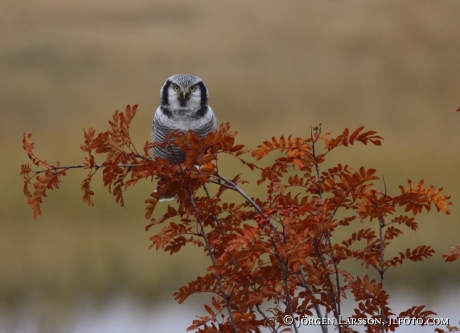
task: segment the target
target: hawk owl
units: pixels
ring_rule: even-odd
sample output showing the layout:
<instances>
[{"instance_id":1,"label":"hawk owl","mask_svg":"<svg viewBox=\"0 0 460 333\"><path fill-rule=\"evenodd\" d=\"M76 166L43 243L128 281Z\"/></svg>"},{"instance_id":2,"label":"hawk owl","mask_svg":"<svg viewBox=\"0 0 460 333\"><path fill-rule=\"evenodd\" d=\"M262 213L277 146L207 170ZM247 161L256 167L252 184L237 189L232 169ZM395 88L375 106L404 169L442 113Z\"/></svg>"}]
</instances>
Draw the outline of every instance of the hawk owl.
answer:
<instances>
[{"instance_id":1,"label":"hawk owl","mask_svg":"<svg viewBox=\"0 0 460 333\"><path fill-rule=\"evenodd\" d=\"M160 92L161 100L161 104L156 110L153 121L152 142L165 142L168 135L172 132L176 130L187 133L191 130L204 138L208 133L216 131L217 123L215 115L212 109L208 104L208 90L206 85L199 77L188 74L180 74L169 77L163 85ZM153 147L153 158L158 157L169 160L171 164L179 164L185 162L185 153L177 146L172 145L169 147ZM174 194L163 196L160 201L170 200L174 198Z\"/></svg>"}]
</instances>

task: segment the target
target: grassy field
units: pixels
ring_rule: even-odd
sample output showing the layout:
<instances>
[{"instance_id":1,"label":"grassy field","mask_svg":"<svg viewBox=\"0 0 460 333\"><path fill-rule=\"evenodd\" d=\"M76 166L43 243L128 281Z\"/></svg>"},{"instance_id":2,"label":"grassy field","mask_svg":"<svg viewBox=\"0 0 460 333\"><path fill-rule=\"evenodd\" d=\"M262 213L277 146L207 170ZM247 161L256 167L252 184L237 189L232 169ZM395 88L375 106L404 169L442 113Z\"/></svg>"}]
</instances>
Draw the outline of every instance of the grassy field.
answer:
<instances>
[{"instance_id":1,"label":"grassy field","mask_svg":"<svg viewBox=\"0 0 460 333\"><path fill-rule=\"evenodd\" d=\"M397 187L409 178L444 187L454 203L450 217L431 212L420 218L420 230L415 234L407 233L398 252L410 245L432 244L438 253L429 261L393 271L388 282L425 290L428 283L433 288L458 280L458 264L443 265L441 254L460 241L460 213L458 205L460 194L460 114L453 113L460 103L460 1L361 1L346 2L324 1L167 1L82 1L78 2L17 0L0 2L0 133L2 162L0 212L0 307L10 309L33 300L41 310L45 303L60 309L72 304L77 294L90 293L102 300L122 289L150 303L167 296L201 271L209 262L193 249L174 257L148 249L150 232L145 233L144 200L154 187L150 183L128 191L127 208L120 208L99 182L94 207L86 207L81 200L80 183L86 173L79 171L71 172L62 190L50 194L43 206L44 215L36 222L23 196L19 165L28 161L21 148L22 134L32 132L39 155L48 160L60 160L62 164L78 164L84 155L78 148L83 139L82 130L91 126L104 131L113 111L138 102L139 110L133 128L133 138L140 145L149 140L153 113L159 102L159 90L165 79L173 74L187 72L201 76L210 88L210 102L220 122L228 122L239 132L238 141L251 148L271 136L287 135L308 136L311 126L322 122L323 131L339 134L346 126L352 129L362 126L377 131L385 138L383 147L351 147L338 152L326 165L337 163L377 168L380 176L384 175L390 193L397 193ZM242 166L230 162L223 169L227 174L247 172ZM244 188L252 196L264 195L264 189L250 183Z\"/></svg>"}]
</instances>

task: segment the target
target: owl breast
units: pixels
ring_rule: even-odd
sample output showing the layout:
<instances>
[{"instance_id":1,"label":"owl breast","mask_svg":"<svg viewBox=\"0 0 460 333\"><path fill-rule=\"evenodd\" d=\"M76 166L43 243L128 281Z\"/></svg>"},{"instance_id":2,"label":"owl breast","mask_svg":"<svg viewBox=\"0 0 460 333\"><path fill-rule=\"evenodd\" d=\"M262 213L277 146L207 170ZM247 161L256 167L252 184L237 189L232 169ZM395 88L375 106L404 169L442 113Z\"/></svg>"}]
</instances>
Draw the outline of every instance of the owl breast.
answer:
<instances>
[{"instance_id":1,"label":"owl breast","mask_svg":"<svg viewBox=\"0 0 460 333\"><path fill-rule=\"evenodd\" d=\"M165 143L170 140L167 147L157 147L153 148L153 158L162 158L168 160L174 165L185 162L186 152L174 144L174 138L167 138L173 131L177 131L185 133L192 131L204 138L208 133L215 132L217 127L216 118L212 109L208 104L208 90L206 85L199 77L189 74L177 74L168 78L163 85L160 91L161 104L157 109L154 116L152 136L153 142ZM158 201L172 200L177 194L177 192L167 193L164 190Z\"/></svg>"},{"instance_id":2,"label":"owl breast","mask_svg":"<svg viewBox=\"0 0 460 333\"><path fill-rule=\"evenodd\" d=\"M190 130L204 138L209 132L215 132L217 127L216 118L212 109L210 106L205 106L204 108L194 112L182 112L179 110L171 110L161 105L157 110L155 114L152 137L154 142L165 142L168 135L177 130L184 133L188 133ZM153 150L153 158L158 157L166 159L175 164L183 163L185 160L185 153L178 147L172 144L170 148L156 147Z\"/></svg>"}]
</instances>

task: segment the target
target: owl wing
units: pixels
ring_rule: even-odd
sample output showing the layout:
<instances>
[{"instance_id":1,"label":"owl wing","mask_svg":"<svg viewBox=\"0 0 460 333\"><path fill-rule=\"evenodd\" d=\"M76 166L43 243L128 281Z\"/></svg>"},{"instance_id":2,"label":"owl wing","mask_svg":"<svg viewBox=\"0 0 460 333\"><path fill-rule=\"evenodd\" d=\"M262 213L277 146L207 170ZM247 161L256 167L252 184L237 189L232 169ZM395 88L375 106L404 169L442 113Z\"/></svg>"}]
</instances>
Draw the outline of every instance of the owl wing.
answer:
<instances>
[{"instance_id":1,"label":"owl wing","mask_svg":"<svg viewBox=\"0 0 460 333\"><path fill-rule=\"evenodd\" d=\"M199 126L193 131L197 133L202 137L205 137L208 133L212 133L216 132L217 126L217 120L213 111L211 107L207 105L207 112L203 115L202 119L198 120L199 124Z\"/></svg>"},{"instance_id":2,"label":"owl wing","mask_svg":"<svg viewBox=\"0 0 460 333\"><path fill-rule=\"evenodd\" d=\"M153 122L152 141L155 142L165 142L168 135L175 130L186 130L175 123L170 112L167 108L160 106L156 111ZM205 137L208 133L217 131L217 121L214 113L211 107L207 106L207 109L201 117L193 121L188 128L202 137ZM177 164L185 162L185 153L178 147L174 145L170 145L168 148L158 147L153 148L153 158L160 157L169 160L170 163Z\"/></svg>"},{"instance_id":3,"label":"owl wing","mask_svg":"<svg viewBox=\"0 0 460 333\"><path fill-rule=\"evenodd\" d=\"M168 135L172 132L178 128L172 126L173 123L166 113L162 106L157 108L153 121L152 141L162 143L167 141L166 139ZM173 164L178 164L184 162L185 158L185 153L178 147L174 145L169 145L171 146L167 148L163 147L153 147L153 158L159 157L165 159L169 160Z\"/></svg>"}]
</instances>

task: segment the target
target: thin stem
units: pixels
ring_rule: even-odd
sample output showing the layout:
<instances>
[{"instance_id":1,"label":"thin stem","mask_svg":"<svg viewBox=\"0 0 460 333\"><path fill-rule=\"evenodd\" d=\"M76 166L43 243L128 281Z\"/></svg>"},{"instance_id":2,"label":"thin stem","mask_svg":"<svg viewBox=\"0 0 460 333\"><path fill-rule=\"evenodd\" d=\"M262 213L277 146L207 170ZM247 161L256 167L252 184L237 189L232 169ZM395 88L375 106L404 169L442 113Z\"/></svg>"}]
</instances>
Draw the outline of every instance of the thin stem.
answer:
<instances>
[{"instance_id":1,"label":"thin stem","mask_svg":"<svg viewBox=\"0 0 460 333\"><path fill-rule=\"evenodd\" d=\"M271 237L272 242L277 258L280 263L282 269L283 275L284 284L286 295L287 307L290 314L294 319L294 314L293 310L290 296L289 291L288 281L289 273L287 268L285 264L279 255L276 245L275 240ZM227 187L237 192L245 198L260 214L264 214L262 210L245 192L234 183L220 174L216 173L216 176L227 184ZM272 228L275 232L279 233L276 228L272 221L270 221ZM298 333L297 326L293 325L295 333Z\"/></svg>"},{"instance_id":2,"label":"thin stem","mask_svg":"<svg viewBox=\"0 0 460 333\"><path fill-rule=\"evenodd\" d=\"M239 187L234 183L217 172L215 175L221 180L222 180L226 183L225 186L237 192L245 198L247 202L251 204L260 214L264 214L261 208Z\"/></svg>"},{"instance_id":3,"label":"thin stem","mask_svg":"<svg viewBox=\"0 0 460 333\"><path fill-rule=\"evenodd\" d=\"M213 214L212 217L216 223L217 226L221 226L221 223L219 219L216 215ZM207 188L206 184L203 184L203 187L208 198L210 199L211 197ZM222 235L227 236L227 231L224 229L222 229ZM237 263L235 259L232 259L232 264L233 262L234 267L237 267ZM233 255L232 256L233 258Z\"/></svg>"},{"instance_id":4,"label":"thin stem","mask_svg":"<svg viewBox=\"0 0 460 333\"><path fill-rule=\"evenodd\" d=\"M383 228L385 227L385 223L383 218L379 213L378 221L379 219L379 225L380 247L380 254L381 264L379 269L381 282L382 286L382 290L384 290L385 276L385 272L384 265L385 257L384 253L385 247L383 233ZM387 319L383 309L380 310L382 322L382 333L386 331L385 330Z\"/></svg>"},{"instance_id":5,"label":"thin stem","mask_svg":"<svg viewBox=\"0 0 460 333\"><path fill-rule=\"evenodd\" d=\"M305 277L306 275L306 274L303 269L303 267L301 267L301 276L303 285L307 291L311 291L310 287L309 287ZM320 307L319 304L315 303L314 302L314 307L317 314L318 318L323 318L322 312ZM327 325L325 325L321 324L320 326L323 333L327 333L328 331L328 329Z\"/></svg>"},{"instance_id":6,"label":"thin stem","mask_svg":"<svg viewBox=\"0 0 460 333\"><path fill-rule=\"evenodd\" d=\"M267 323L272 322L272 320L266 316L264 312L261 310L259 305L257 304L256 303L256 308L259 313L264 319ZM274 328L272 328L269 324L269 328L271 332L275 333L278 331Z\"/></svg>"},{"instance_id":7,"label":"thin stem","mask_svg":"<svg viewBox=\"0 0 460 333\"><path fill-rule=\"evenodd\" d=\"M200 227L200 233L205 243L205 245L214 266L216 266L216 261L215 256L210 245L201 219L198 214L198 209L192 196L190 196L191 203L196 214L197 221ZM222 297L225 299L226 305L232 325L235 333L239 333L237 327L230 304L230 296L226 294L225 289L223 285L221 277L219 273L216 273L216 278L222 293Z\"/></svg>"},{"instance_id":8,"label":"thin stem","mask_svg":"<svg viewBox=\"0 0 460 333\"><path fill-rule=\"evenodd\" d=\"M203 238L207 252L208 252L212 262L213 266L216 266L216 259L213 251L206 234L203 223L199 215L199 211L196 205L193 194L189 185L187 179L185 172L180 163L178 163L182 176L186 184L189 196L198 224L200 228L200 236ZM216 273L215 275L218 282L221 293L225 301L229 316L231 322L235 333L238 333L238 329L233 314L230 304L230 296L226 292L220 274ZM171 145L168 145L170 151L175 159L178 160L175 152ZM206 193L208 193L207 189L205 188ZM213 219L217 219L215 215Z\"/></svg>"},{"instance_id":9,"label":"thin stem","mask_svg":"<svg viewBox=\"0 0 460 333\"><path fill-rule=\"evenodd\" d=\"M211 199L211 197L206 185L207 184L203 184L203 188L208 198ZM217 216L213 215L212 216L218 226L221 226L220 221ZM224 229L224 235L226 234Z\"/></svg>"},{"instance_id":10,"label":"thin stem","mask_svg":"<svg viewBox=\"0 0 460 333\"><path fill-rule=\"evenodd\" d=\"M272 245L274 250L274 254L280 264L282 270L284 285L284 287L286 295L286 305L290 315L294 320L295 316L292 306L291 297L289 291L289 287L288 283L289 273L287 266L281 257L277 248L277 246L275 240L272 236L269 236L272 242ZM294 331L298 333L298 329L294 322L293 323ZM285 245L286 243L285 235L283 233L283 239ZM286 264L289 260L287 256L286 260ZM280 232L276 233L280 234Z\"/></svg>"},{"instance_id":11,"label":"thin stem","mask_svg":"<svg viewBox=\"0 0 460 333\"><path fill-rule=\"evenodd\" d=\"M63 166L55 167L57 166L52 166L48 169L34 170L33 173L38 174L52 170L61 170L76 169L80 168L81 169L87 168L88 166L84 164L79 164L77 165L67 166ZM115 166L123 168L131 168L143 165L141 164L118 164ZM103 168L107 167L107 165L93 164L92 168L97 169Z\"/></svg>"},{"instance_id":12,"label":"thin stem","mask_svg":"<svg viewBox=\"0 0 460 333\"><path fill-rule=\"evenodd\" d=\"M200 235L203 239L207 250L211 259L213 266L216 266L216 259L213 251L208 239L205 231L204 226L199 215L199 211L194 199L192 191L188 185L187 178L183 169L179 163L180 169L183 177L187 184L187 187L189 194L190 201L192 205L198 224L200 228ZM223 297L225 301L229 316L231 322L235 333L238 333L238 329L233 314L230 304L230 296L226 292L222 282L222 279L219 273L215 274L217 280ZM171 146L171 151L175 157L176 157L174 152Z\"/></svg>"},{"instance_id":13,"label":"thin stem","mask_svg":"<svg viewBox=\"0 0 460 333\"><path fill-rule=\"evenodd\" d=\"M282 266L284 285L284 286L286 294L286 298L288 310L293 319L294 317L295 319L290 295L289 290L288 280L289 274L288 270L286 266L283 261ZM295 324L291 326L293 326L296 333L298 333L298 329L296 325ZM277 255L279 261L282 262L281 258Z\"/></svg>"},{"instance_id":14,"label":"thin stem","mask_svg":"<svg viewBox=\"0 0 460 333\"><path fill-rule=\"evenodd\" d=\"M386 225L383 217L380 213L378 217L379 225L380 248L380 256L381 264L379 268L380 277L382 285L382 290L384 290L385 280L385 271L386 271L384 267L385 257L385 247L383 231ZM382 333L386 331L385 330L387 319L383 309L381 309L382 329ZM384 189L385 188L384 194L386 197L387 193L387 189L385 179L383 176Z\"/></svg>"},{"instance_id":15,"label":"thin stem","mask_svg":"<svg viewBox=\"0 0 460 333\"><path fill-rule=\"evenodd\" d=\"M318 183L320 179L320 170L319 165L316 161L316 148L315 144L317 140L314 138L313 131L312 127L310 125L312 144L312 154L314 158L315 164L315 168L317 175ZM322 197L322 185L323 184L319 183L318 196L319 194L320 200ZM321 134L321 125L320 123L318 131L318 135Z\"/></svg>"},{"instance_id":16,"label":"thin stem","mask_svg":"<svg viewBox=\"0 0 460 333\"><path fill-rule=\"evenodd\" d=\"M228 188L237 192L245 198L247 202L251 204L256 210L258 212L262 215L264 214L262 210L243 190L234 183L220 174L216 172L216 177L225 183L210 181L217 184ZM289 292L287 288L287 278L288 274L287 269L284 264L280 257L277 255L279 261L282 267L288 303L288 309L293 318L294 316L293 310L290 301L290 297ZM306 279L306 275L302 268L301 275L304 286L307 290L310 290ZM321 310L318 304L314 305L318 318L322 318ZM327 333L328 330L326 325L321 324L321 328L323 333ZM273 238L271 238L275 253L278 253L275 241ZM276 228L276 227L270 219L272 230L276 231L276 233L280 233ZM294 324L295 329L297 333L297 329Z\"/></svg>"},{"instance_id":17,"label":"thin stem","mask_svg":"<svg viewBox=\"0 0 460 333\"><path fill-rule=\"evenodd\" d=\"M328 256L332 259L335 274L336 286L337 293L335 293L333 284L329 274L327 276L328 283L330 288L331 297L333 305L335 311L334 315L338 321L341 314L341 290L339 274L338 266L336 257L332 254ZM312 154L314 158L317 177L319 185L318 191L318 195L321 200L322 198L322 184L320 181L320 169L319 165L316 161L317 156L316 153L316 145L317 139L313 134L313 130L311 127L312 150ZM322 265L326 271L327 267L322 255L322 252L319 245L319 241L315 240L314 244L318 254L318 256ZM326 242L330 247L332 252L332 243L329 232L325 227L325 238ZM321 126L320 124L317 130L318 136L321 132ZM338 324L338 331L341 333L343 328ZM323 328L323 324L322 326L323 332L327 332L327 327Z\"/></svg>"}]
</instances>

